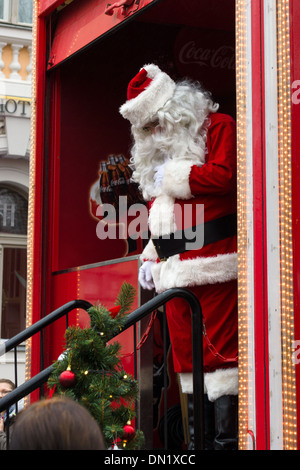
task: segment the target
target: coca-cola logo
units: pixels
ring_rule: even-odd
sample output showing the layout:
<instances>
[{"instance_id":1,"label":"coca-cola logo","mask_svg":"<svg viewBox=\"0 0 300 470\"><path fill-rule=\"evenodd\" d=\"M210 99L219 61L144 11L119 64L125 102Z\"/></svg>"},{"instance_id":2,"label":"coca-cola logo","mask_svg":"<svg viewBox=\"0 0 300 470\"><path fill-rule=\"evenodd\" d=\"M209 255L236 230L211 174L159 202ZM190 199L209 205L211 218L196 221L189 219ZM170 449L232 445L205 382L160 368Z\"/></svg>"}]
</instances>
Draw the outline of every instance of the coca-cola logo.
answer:
<instances>
[{"instance_id":1,"label":"coca-cola logo","mask_svg":"<svg viewBox=\"0 0 300 470\"><path fill-rule=\"evenodd\" d=\"M235 61L234 48L230 46L226 45L222 45L214 49L210 48L204 48L197 45L195 41L189 41L180 48L178 55L178 59L180 63L185 64L195 64L199 66L232 70L236 69L235 68Z\"/></svg>"},{"instance_id":2,"label":"coca-cola logo","mask_svg":"<svg viewBox=\"0 0 300 470\"><path fill-rule=\"evenodd\" d=\"M181 76L200 81L207 89L217 94L228 94L234 89L235 83L235 43L234 34L227 31L205 30L185 27L179 33L175 42L175 58L178 71Z\"/></svg>"}]
</instances>

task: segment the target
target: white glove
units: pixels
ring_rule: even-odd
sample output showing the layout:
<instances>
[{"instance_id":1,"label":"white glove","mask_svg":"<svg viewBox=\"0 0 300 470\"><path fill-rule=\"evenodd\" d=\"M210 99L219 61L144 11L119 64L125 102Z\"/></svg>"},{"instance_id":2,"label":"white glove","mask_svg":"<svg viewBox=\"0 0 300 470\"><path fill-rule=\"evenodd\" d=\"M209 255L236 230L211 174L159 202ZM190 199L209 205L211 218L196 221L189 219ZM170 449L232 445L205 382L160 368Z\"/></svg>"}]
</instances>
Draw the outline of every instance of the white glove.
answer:
<instances>
[{"instance_id":1,"label":"white glove","mask_svg":"<svg viewBox=\"0 0 300 470\"><path fill-rule=\"evenodd\" d=\"M154 284L152 277L151 268L154 262L150 261L145 261L139 270L138 279L140 284L144 289L151 290L155 287Z\"/></svg>"},{"instance_id":2,"label":"white glove","mask_svg":"<svg viewBox=\"0 0 300 470\"><path fill-rule=\"evenodd\" d=\"M166 161L164 163L154 168L155 172L154 177L155 187L157 188L161 187L163 181L165 170Z\"/></svg>"}]
</instances>

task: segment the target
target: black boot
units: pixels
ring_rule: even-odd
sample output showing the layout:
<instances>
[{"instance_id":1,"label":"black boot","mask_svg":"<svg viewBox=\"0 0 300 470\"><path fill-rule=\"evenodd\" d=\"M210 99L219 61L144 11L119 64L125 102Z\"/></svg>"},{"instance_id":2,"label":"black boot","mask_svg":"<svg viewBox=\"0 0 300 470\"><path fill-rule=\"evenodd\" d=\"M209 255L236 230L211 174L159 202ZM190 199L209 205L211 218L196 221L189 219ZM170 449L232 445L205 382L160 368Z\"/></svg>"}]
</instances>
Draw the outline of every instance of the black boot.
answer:
<instances>
[{"instance_id":1,"label":"black boot","mask_svg":"<svg viewBox=\"0 0 300 470\"><path fill-rule=\"evenodd\" d=\"M214 403L210 402L206 394L204 396L204 444L205 450L212 450L214 441L215 433ZM190 441L188 446L188 450L194 450L194 425L193 402L193 395L188 394L188 425L189 429Z\"/></svg>"},{"instance_id":2,"label":"black boot","mask_svg":"<svg viewBox=\"0 0 300 470\"><path fill-rule=\"evenodd\" d=\"M238 396L230 395L225 395L220 397L214 402L215 424L215 433L216 433L214 445L214 450L238 450Z\"/></svg>"}]
</instances>

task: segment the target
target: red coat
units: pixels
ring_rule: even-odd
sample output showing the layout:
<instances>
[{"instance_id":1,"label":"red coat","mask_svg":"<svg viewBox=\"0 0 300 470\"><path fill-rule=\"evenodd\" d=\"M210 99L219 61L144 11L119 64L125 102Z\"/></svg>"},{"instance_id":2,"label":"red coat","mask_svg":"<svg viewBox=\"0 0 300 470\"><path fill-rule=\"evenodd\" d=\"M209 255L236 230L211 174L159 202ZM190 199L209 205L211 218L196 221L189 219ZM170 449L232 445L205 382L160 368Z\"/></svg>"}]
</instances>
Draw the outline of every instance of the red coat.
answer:
<instances>
[{"instance_id":1,"label":"red coat","mask_svg":"<svg viewBox=\"0 0 300 470\"><path fill-rule=\"evenodd\" d=\"M199 248L169 257L166 261L159 262L151 239L142 254L142 259L156 260L152 268L152 273L157 293L173 287L189 287L196 291L202 307L207 335L204 347L204 363L206 371L236 366L237 362L237 291L236 287L237 271L237 242L236 235L232 235ZM211 114L211 122L207 132L207 151L205 162L201 167L186 161L171 160L166 164L162 188L164 193L154 201L150 209L149 225L151 233L158 236L171 232L174 228L178 229L186 228L184 221L176 215L172 220L175 207L183 209L178 213L183 213L187 204L195 207L200 204L204 204L204 223L236 212L237 201L236 194L236 128L234 120L229 116L219 113ZM182 303L175 300L168 306L168 317L174 357L175 368L177 372L191 372L191 348L189 319L177 322L176 318L182 318ZM182 334L183 329L189 333Z\"/></svg>"}]
</instances>

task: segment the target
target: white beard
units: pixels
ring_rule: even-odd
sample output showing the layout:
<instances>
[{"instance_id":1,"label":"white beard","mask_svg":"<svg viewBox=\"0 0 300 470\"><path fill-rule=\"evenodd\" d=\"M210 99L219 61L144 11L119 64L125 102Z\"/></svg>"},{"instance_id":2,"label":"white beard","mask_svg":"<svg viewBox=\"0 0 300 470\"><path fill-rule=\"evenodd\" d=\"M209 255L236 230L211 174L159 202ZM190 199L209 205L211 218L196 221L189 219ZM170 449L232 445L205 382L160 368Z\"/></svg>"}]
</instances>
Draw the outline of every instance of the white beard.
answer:
<instances>
[{"instance_id":1,"label":"white beard","mask_svg":"<svg viewBox=\"0 0 300 470\"><path fill-rule=\"evenodd\" d=\"M132 151L132 156L131 161L133 168L133 180L139 184L145 200L149 200L157 197L161 195L161 188L155 187L154 180L155 168L168 160L188 161L201 167L205 162L206 136L206 132L203 137L199 138L196 147L186 129L180 125L178 128L168 136L166 132L158 130L153 134L146 134L143 130L132 129L133 134L135 141Z\"/></svg>"},{"instance_id":2,"label":"white beard","mask_svg":"<svg viewBox=\"0 0 300 470\"><path fill-rule=\"evenodd\" d=\"M153 135L146 134L141 131L135 137L135 143L133 148L131 161L133 165L133 172L132 177L134 181L138 183L143 194L144 200L149 200L153 197L157 197L160 192L156 187L155 189L154 181L155 167L165 162L167 157L156 148L153 138Z\"/></svg>"}]
</instances>

